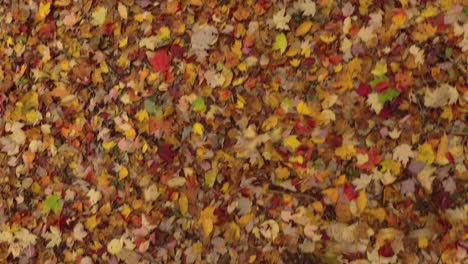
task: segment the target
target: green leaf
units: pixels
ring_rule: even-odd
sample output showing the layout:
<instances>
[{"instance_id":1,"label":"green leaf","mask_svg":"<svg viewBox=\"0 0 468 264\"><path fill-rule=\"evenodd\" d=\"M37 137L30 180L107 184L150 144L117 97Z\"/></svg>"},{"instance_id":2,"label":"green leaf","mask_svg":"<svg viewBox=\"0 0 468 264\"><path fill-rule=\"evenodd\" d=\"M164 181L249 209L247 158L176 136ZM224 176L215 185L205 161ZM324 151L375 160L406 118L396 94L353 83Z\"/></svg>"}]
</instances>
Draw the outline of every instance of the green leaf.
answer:
<instances>
[{"instance_id":1,"label":"green leaf","mask_svg":"<svg viewBox=\"0 0 468 264\"><path fill-rule=\"evenodd\" d=\"M46 214L48 214L51 210L55 212L57 212L61 210L62 206L60 202L61 198L59 195L49 195L43 202L43 208Z\"/></svg>"},{"instance_id":2,"label":"green leaf","mask_svg":"<svg viewBox=\"0 0 468 264\"><path fill-rule=\"evenodd\" d=\"M281 33L276 35L274 44L273 45L273 50L280 50L281 55L282 54L284 53L286 49L288 44L287 43L287 39L284 33Z\"/></svg>"},{"instance_id":3,"label":"green leaf","mask_svg":"<svg viewBox=\"0 0 468 264\"><path fill-rule=\"evenodd\" d=\"M449 58L452 56L453 50L451 47L447 47L445 50L445 55L448 59Z\"/></svg>"},{"instance_id":4,"label":"green leaf","mask_svg":"<svg viewBox=\"0 0 468 264\"><path fill-rule=\"evenodd\" d=\"M385 102L390 101L390 102L396 97L400 94L398 91L391 88L387 88L384 93L379 94L379 99L380 103L384 104Z\"/></svg>"},{"instance_id":5,"label":"green leaf","mask_svg":"<svg viewBox=\"0 0 468 264\"><path fill-rule=\"evenodd\" d=\"M153 115L156 114L157 110L155 102L149 99L145 99L144 102L144 107L145 109L148 113Z\"/></svg>"},{"instance_id":6,"label":"green leaf","mask_svg":"<svg viewBox=\"0 0 468 264\"><path fill-rule=\"evenodd\" d=\"M294 105L292 100L290 98L286 97L286 99L285 97L282 103L286 108L286 109L291 108L293 108Z\"/></svg>"},{"instance_id":7,"label":"green leaf","mask_svg":"<svg viewBox=\"0 0 468 264\"><path fill-rule=\"evenodd\" d=\"M206 107L203 97L199 97L195 99L192 103L194 111L203 111L207 108Z\"/></svg>"}]
</instances>

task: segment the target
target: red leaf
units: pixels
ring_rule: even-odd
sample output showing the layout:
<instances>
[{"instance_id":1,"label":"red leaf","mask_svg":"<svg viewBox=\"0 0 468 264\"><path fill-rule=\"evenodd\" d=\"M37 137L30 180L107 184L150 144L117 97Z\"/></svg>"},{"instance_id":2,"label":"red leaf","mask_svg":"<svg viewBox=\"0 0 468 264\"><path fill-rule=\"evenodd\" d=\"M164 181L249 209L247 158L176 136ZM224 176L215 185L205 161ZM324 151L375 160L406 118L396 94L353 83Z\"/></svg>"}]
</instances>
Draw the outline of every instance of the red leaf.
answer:
<instances>
[{"instance_id":1,"label":"red leaf","mask_svg":"<svg viewBox=\"0 0 468 264\"><path fill-rule=\"evenodd\" d=\"M381 156L377 153L376 153L374 148L370 148L369 150L361 149L358 148L357 151L358 154L367 154L368 156L368 160L366 163L358 165L356 163L356 167L362 170L369 171L371 171L376 165L380 163L381 159Z\"/></svg>"},{"instance_id":2,"label":"red leaf","mask_svg":"<svg viewBox=\"0 0 468 264\"><path fill-rule=\"evenodd\" d=\"M382 81L384 82L379 82L374 88L375 90L379 92L383 92L388 88L389 84L390 83L386 82Z\"/></svg>"},{"instance_id":3,"label":"red leaf","mask_svg":"<svg viewBox=\"0 0 468 264\"><path fill-rule=\"evenodd\" d=\"M370 91L371 86L370 88L370 86L363 83L359 83L361 84L356 88L356 93L361 96L366 96Z\"/></svg>"},{"instance_id":4,"label":"red leaf","mask_svg":"<svg viewBox=\"0 0 468 264\"><path fill-rule=\"evenodd\" d=\"M173 158L175 154L174 153L171 149L171 145L169 144L164 143L158 148L157 153L162 160L169 163L172 162Z\"/></svg>"},{"instance_id":5,"label":"red leaf","mask_svg":"<svg viewBox=\"0 0 468 264\"><path fill-rule=\"evenodd\" d=\"M353 200L357 198L359 194L355 191L355 187L351 184L350 183L346 183L344 184L343 193L344 195L347 200L349 201Z\"/></svg>"},{"instance_id":6,"label":"red leaf","mask_svg":"<svg viewBox=\"0 0 468 264\"><path fill-rule=\"evenodd\" d=\"M51 21L53 22L45 23L43 24L39 30L40 35L45 38L47 39L53 36L53 34L56 30L56 27L55 22Z\"/></svg>"},{"instance_id":7,"label":"red leaf","mask_svg":"<svg viewBox=\"0 0 468 264\"><path fill-rule=\"evenodd\" d=\"M378 253L380 256L385 257L390 257L394 255L394 252L392 247L390 243L388 242L387 241L384 245L379 248Z\"/></svg>"},{"instance_id":8,"label":"red leaf","mask_svg":"<svg viewBox=\"0 0 468 264\"><path fill-rule=\"evenodd\" d=\"M149 58L149 61L154 71L159 72L167 72L169 67L170 59L170 58L165 50L161 49L160 49L156 51L153 57Z\"/></svg>"}]
</instances>

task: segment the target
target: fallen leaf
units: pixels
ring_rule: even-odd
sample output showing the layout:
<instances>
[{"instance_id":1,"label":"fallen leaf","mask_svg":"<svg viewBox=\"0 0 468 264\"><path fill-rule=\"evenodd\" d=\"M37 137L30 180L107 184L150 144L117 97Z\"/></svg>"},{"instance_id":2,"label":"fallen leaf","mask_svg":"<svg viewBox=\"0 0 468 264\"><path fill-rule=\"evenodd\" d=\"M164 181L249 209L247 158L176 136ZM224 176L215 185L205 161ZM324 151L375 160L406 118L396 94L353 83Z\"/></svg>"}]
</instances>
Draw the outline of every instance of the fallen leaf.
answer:
<instances>
[{"instance_id":1,"label":"fallen leaf","mask_svg":"<svg viewBox=\"0 0 468 264\"><path fill-rule=\"evenodd\" d=\"M286 50L288 44L287 43L287 39L285 34L283 33L281 33L276 35L274 44L273 45L273 50L279 50L282 55Z\"/></svg>"},{"instance_id":2,"label":"fallen leaf","mask_svg":"<svg viewBox=\"0 0 468 264\"><path fill-rule=\"evenodd\" d=\"M104 24L107 14L107 10L106 8L102 6L97 6L91 15L92 19L91 20L91 24L94 26L100 26Z\"/></svg>"},{"instance_id":3,"label":"fallen leaf","mask_svg":"<svg viewBox=\"0 0 468 264\"><path fill-rule=\"evenodd\" d=\"M283 30L288 30L290 29L288 24L291 18L291 16L290 15L286 13L286 9L284 8L280 10L273 16L273 22L276 28L276 29Z\"/></svg>"}]
</instances>

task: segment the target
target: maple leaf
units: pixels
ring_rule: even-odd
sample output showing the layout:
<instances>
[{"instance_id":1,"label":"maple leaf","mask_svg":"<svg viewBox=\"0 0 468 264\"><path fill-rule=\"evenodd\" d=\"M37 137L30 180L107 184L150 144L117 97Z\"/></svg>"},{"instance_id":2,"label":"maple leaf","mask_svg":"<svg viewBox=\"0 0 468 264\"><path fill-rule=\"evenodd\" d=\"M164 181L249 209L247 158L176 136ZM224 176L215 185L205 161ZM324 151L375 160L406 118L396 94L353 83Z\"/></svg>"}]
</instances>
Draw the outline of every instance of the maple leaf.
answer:
<instances>
[{"instance_id":1,"label":"maple leaf","mask_svg":"<svg viewBox=\"0 0 468 264\"><path fill-rule=\"evenodd\" d=\"M442 84L441 86L432 91L427 88L425 89L427 89L424 96L424 105L427 107L433 108L437 108L442 107L446 105L450 105L454 104L458 100L459 94L456 88L453 87L447 84Z\"/></svg>"},{"instance_id":2,"label":"maple leaf","mask_svg":"<svg viewBox=\"0 0 468 264\"><path fill-rule=\"evenodd\" d=\"M310 0L298 0L300 1L296 1L293 5L294 9L301 12L303 16L314 16L316 12L316 4Z\"/></svg>"},{"instance_id":3,"label":"maple leaf","mask_svg":"<svg viewBox=\"0 0 468 264\"><path fill-rule=\"evenodd\" d=\"M51 10L51 4L50 2L46 3L42 3L42 1L39 5L39 10L38 14L41 19L45 19L50 12Z\"/></svg>"},{"instance_id":4,"label":"maple leaf","mask_svg":"<svg viewBox=\"0 0 468 264\"><path fill-rule=\"evenodd\" d=\"M437 31L437 27L430 24L431 23L426 22L422 22L422 23L417 24L411 35L413 39L421 43L426 41L430 38L431 38L435 35Z\"/></svg>"},{"instance_id":5,"label":"maple leaf","mask_svg":"<svg viewBox=\"0 0 468 264\"><path fill-rule=\"evenodd\" d=\"M56 226L51 226L50 228L50 232L44 234L43 237L50 241L48 243L46 246L48 248L52 248L60 245L62 241L61 235L62 235L59 229L60 228L54 227Z\"/></svg>"},{"instance_id":6,"label":"maple leaf","mask_svg":"<svg viewBox=\"0 0 468 264\"><path fill-rule=\"evenodd\" d=\"M352 181L352 183L355 187L355 190L358 191L366 188L371 182L373 178L372 175L366 174L361 174L360 177Z\"/></svg>"},{"instance_id":7,"label":"maple leaf","mask_svg":"<svg viewBox=\"0 0 468 264\"><path fill-rule=\"evenodd\" d=\"M286 13L286 8L284 8L280 10L273 16L273 22L276 28L276 29L283 30L288 30L290 29L288 24L291 18L291 16L290 15Z\"/></svg>"},{"instance_id":8,"label":"maple leaf","mask_svg":"<svg viewBox=\"0 0 468 264\"><path fill-rule=\"evenodd\" d=\"M375 113L379 114L382 109L383 109L383 105L380 101L379 96L379 94L374 92L369 94L367 99L366 102L371 108Z\"/></svg>"},{"instance_id":9,"label":"maple leaf","mask_svg":"<svg viewBox=\"0 0 468 264\"><path fill-rule=\"evenodd\" d=\"M166 50L162 49L158 49L154 54L149 60L153 70L157 72L167 72L169 68L170 62L170 58Z\"/></svg>"},{"instance_id":10,"label":"maple leaf","mask_svg":"<svg viewBox=\"0 0 468 264\"><path fill-rule=\"evenodd\" d=\"M102 198L102 196L101 192L97 191L94 189L90 189L86 195L88 197L92 207L94 205Z\"/></svg>"},{"instance_id":11,"label":"maple leaf","mask_svg":"<svg viewBox=\"0 0 468 264\"><path fill-rule=\"evenodd\" d=\"M203 111L207 108L206 107L203 97L198 97L193 101L192 102L193 110L199 112L199 111Z\"/></svg>"},{"instance_id":12,"label":"maple leaf","mask_svg":"<svg viewBox=\"0 0 468 264\"><path fill-rule=\"evenodd\" d=\"M406 144L402 144L398 146L393 150L393 159L395 159L401 162L405 167L408 162L410 158L414 158L414 154L410 145Z\"/></svg>"},{"instance_id":13,"label":"maple leaf","mask_svg":"<svg viewBox=\"0 0 468 264\"><path fill-rule=\"evenodd\" d=\"M214 70L209 70L205 72L204 77L209 87L214 88L219 87L223 85L225 81L225 77L220 73L219 73Z\"/></svg>"},{"instance_id":14,"label":"maple leaf","mask_svg":"<svg viewBox=\"0 0 468 264\"><path fill-rule=\"evenodd\" d=\"M28 229L23 228L19 228L18 230L14 232L14 235L15 237L18 241L21 247L24 248L28 247L30 245L34 245L36 244L37 236L29 231Z\"/></svg>"},{"instance_id":15,"label":"maple leaf","mask_svg":"<svg viewBox=\"0 0 468 264\"><path fill-rule=\"evenodd\" d=\"M298 140L296 135L291 135L287 137L283 140L283 145L288 148L291 152L294 152L302 143Z\"/></svg>"},{"instance_id":16,"label":"maple leaf","mask_svg":"<svg viewBox=\"0 0 468 264\"><path fill-rule=\"evenodd\" d=\"M192 128L193 132L198 135L203 135L204 128L202 124L198 122L196 123L192 126Z\"/></svg>"},{"instance_id":17,"label":"maple leaf","mask_svg":"<svg viewBox=\"0 0 468 264\"><path fill-rule=\"evenodd\" d=\"M435 178L435 176L432 176L433 174L436 170L436 168L430 166L426 166L417 176L418 181L419 181L424 188L428 193L432 193L432 183Z\"/></svg>"},{"instance_id":18,"label":"maple leaf","mask_svg":"<svg viewBox=\"0 0 468 264\"><path fill-rule=\"evenodd\" d=\"M364 42L366 43L367 42L373 38L376 37L375 30L373 27L362 27L359 31L357 36Z\"/></svg>"},{"instance_id":19,"label":"maple leaf","mask_svg":"<svg viewBox=\"0 0 468 264\"><path fill-rule=\"evenodd\" d=\"M46 214L48 214L52 209L52 211L57 212L61 210L62 206L61 201L60 203L61 197L62 196L56 195L49 195L43 202L43 208Z\"/></svg>"},{"instance_id":20,"label":"maple leaf","mask_svg":"<svg viewBox=\"0 0 468 264\"><path fill-rule=\"evenodd\" d=\"M78 222L73 229L73 235L72 233L74 240L81 241L83 241L83 237L84 239L87 235L87 233L84 229L84 227L82 223Z\"/></svg>"},{"instance_id":21,"label":"maple leaf","mask_svg":"<svg viewBox=\"0 0 468 264\"><path fill-rule=\"evenodd\" d=\"M419 146L418 147L418 155L416 158L416 160L424 162L428 165L432 164L433 163L435 159L435 155L434 151L432 147L429 143L425 143Z\"/></svg>"},{"instance_id":22,"label":"maple leaf","mask_svg":"<svg viewBox=\"0 0 468 264\"><path fill-rule=\"evenodd\" d=\"M218 35L218 31L216 27L209 25L201 25L195 24L192 30L191 43L193 51L194 50L205 50L209 49L212 44L217 40Z\"/></svg>"},{"instance_id":23,"label":"maple leaf","mask_svg":"<svg viewBox=\"0 0 468 264\"><path fill-rule=\"evenodd\" d=\"M115 255L116 255L121 252L123 247L123 243L122 239L117 239L113 238L107 245L107 250L110 254Z\"/></svg>"},{"instance_id":24,"label":"maple leaf","mask_svg":"<svg viewBox=\"0 0 468 264\"><path fill-rule=\"evenodd\" d=\"M412 54L413 55L415 59L415 63L419 66L422 66L424 63L424 50L420 49L418 46L414 45L412 45L409 50L410 54Z\"/></svg>"},{"instance_id":25,"label":"maple leaf","mask_svg":"<svg viewBox=\"0 0 468 264\"><path fill-rule=\"evenodd\" d=\"M95 26L100 26L104 24L107 14L107 10L106 8L102 6L98 6L93 12L91 15L92 19L91 20L91 24Z\"/></svg>"},{"instance_id":26,"label":"maple leaf","mask_svg":"<svg viewBox=\"0 0 468 264\"><path fill-rule=\"evenodd\" d=\"M351 157L354 157L356 153L356 151L353 145L345 144L335 149L335 155L344 160L349 160L353 158Z\"/></svg>"},{"instance_id":27,"label":"maple leaf","mask_svg":"<svg viewBox=\"0 0 468 264\"><path fill-rule=\"evenodd\" d=\"M215 207L213 207L209 206L202 210L200 217L198 222L202 225L203 231L204 236L207 237L212 233L214 223L216 223L217 219L217 218L214 214Z\"/></svg>"}]
</instances>

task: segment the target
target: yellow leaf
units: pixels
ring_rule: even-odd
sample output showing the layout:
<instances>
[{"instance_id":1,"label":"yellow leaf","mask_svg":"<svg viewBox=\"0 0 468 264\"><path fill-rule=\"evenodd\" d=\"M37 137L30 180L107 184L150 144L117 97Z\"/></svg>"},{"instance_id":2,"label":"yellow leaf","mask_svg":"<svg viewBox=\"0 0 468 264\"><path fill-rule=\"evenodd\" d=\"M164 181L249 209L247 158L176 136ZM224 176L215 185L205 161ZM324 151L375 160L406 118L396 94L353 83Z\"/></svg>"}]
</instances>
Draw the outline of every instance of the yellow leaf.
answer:
<instances>
[{"instance_id":1,"label":"yellow leaf","mask_svg":"<svg viewBox=\"0 0 468 264\"><path fill-rule=\"evenodd\" d=\"M381 222L383 222L386 218L386 213L385 209L381 208L370 208L372 209L367 209L367 213L368 213L372 216L377 219Z\"/></svg>"},{"instance_id":2,"label":"yellow leaf","mask_svg":"<svg viewBox=\"0 0 468 264\"><path fill-rule=\"evenodd\" d=\"M126 203L122 208L121 210L121 214L125 216L126 217L127 217L131 214L132 210Z\"/></svg>"},{"instance_id":3,"label":"yellow leaf","mask_svg":"<svg viewBox=\"0 0 468 264\"><path fill-rule=\"evenodd\" d=\"M448 137L445 133L442 137L438 146L435 162L440 165L445 165L449 163L449 161L446 156L446 154L448 151Z\"/></svg>"},{"instance_id":4,"label":"yellow leaf","mask_svg":"<svg viewBox=\"0 0 468 264\"><path fill-rule=\"evenodd\" d=\"M296 135L291 135L287 137L283 140L283 145L288 148L291 152L294 152L301 144L302 143L298 140Z\"/></svg>"},{"instance_id":5,"label":"yellow leaf","mask_svg":"<svg viewBox=\"0 0 468 264\"><path fill-rule=\"evenodd\" d=\"M426 237L422 236L418 238L418 247L424 249L428 247L428 239Z\"/></svg>"},{"instance_id":6,"label":"yellow leaf","mask_svg":"<svg viewBox=\"0 0 468 264\"><path fill-rule=\"evenodd\" d=\"M276 35L274 44L273 45L273 50L279 50L282 55L286 50L287 46L288 45L286 35L283 33L281 33Z\"/></svg>"},{"instance_id":7,"label":"yellow leaf","mask_svg":"<svg viewBox=\"0 0 468 264\"><path fill-rule=\"evenodd\" d=\"M27 113L26 114L26 122L29 124L35 124L39 122L42 118L42 116L40 112L35 110L32 110Z\"/></svg>"},{"instance_id":8,"label":"yellow leaf","mask_svg":"<svg viewBox=\"0 0 468 264\"><path fill-rule=\"evenodd\" d=\"M378 62L375 67L373 71L372 72L373 75L375 76L384 75L387 71L387 64L383 62Z\"/></svg>"},{"instance_id":9,"label":"yellow leaf","mask_svg":"<svg viewBox=\"0 0 468 264\"><path fill-rule=\"evenodd\" d=\"M295 33L297 37L298 36L302 36L308 33L313 24L311 21L305 21L297 28Z\"/></svg>"},{"instance_id":10,"label":"yellow leaf","mask_svg":"<svg viewBox=\"0 0 468 264\"><path fill-rule=\"evenodd\" d=\"M96 215L94 215L90 217L85 221L85 227L90 231L94 230L94 228L98 225L98 221L97 220Z\"/></svg>"},{"instance_id":11,"label":"yellow leaf","mask_svg":"<svg viewBox=\"0 0 468 264\"><path fill-rule=\"evenodd\" d=\"M187 197L183 192L180 196L178 201L179 209L182 215L185 216L188 210L188 201Z\"/></svg>"},{"instance_id":12,"label":"yellow leaf","mask_svg":"<svg viewBox=\"0 0 468 264\"><path fill-rule=\"evenodd\" d=\"M216 221L217 221L217 217L214 214L214 212L215 208L210 206L206 208L201 212L200 217L198 222L202 225L203 231L204 236L207 237L210 235L213 229L213 226Z\"/></svg>"},{"instance_id":13,"label":"yellow leaf","mask_svg":"<svg viewBox=\"0 0 468 264\"><path fill-rule=\"evenodd\" d=\"M241 94L236 94L237 101L236 106L236 108L242 109L246 103L246 101L243 96L239 95Z\"/></svg>"},{"instance_id":14,"label":"yellow leaf","mask_svg":"<svg viewBox=\"0 0 468 264\"><path fill-rule=\"evenodd\" d=\"M339 195L338 190L335 188L329 188L322 191L322 194L328 198L331 204L336 204L337 200L338 202Z\"/></svg>"},{"instance_id":15,"label":"yellow leaf","mask_svg":"<svg viewBox=\"0 0 468 264\"><path fill-rule=\"evenodd\" d=\"M299 51L299 49L295 47L290 47L287 52L286 55L286 56L290 57L294 57Z\"/></svg>"},{"instance_id":16,"label":"yellow leaf","mask_svg":"<svg viewBox=\"0 0 468 264\"><path fill-rule=\"evenodd\" d=\"M128 170L125 166L121 166L119 173L119 180L121 180L125 179L128 175L129 174Z\"/></svg>"},{"instance_id":17,"label":"yellow leaf","mask_svg":"<svg viewBox=\"0 0 468 264\"><path fill-rule=\"evenodd\" d=\"M128 41L128 36L126 36L120 40L119 43L119 48L123 48L127 45Z\"/></svg>"},{"instance_id":18,"label":"yellow leaf","mask_svg":"<svg viewBox=\"0 0 468 264\"><path fill-rule=\"evenodd\" d=\"M344 160L349 160L356 155L356 151L353 145L345 144L335 149L335 155Z\"/></svg>"},{"instance_id":19,"label":"yellow leaf","mask_svg":"<svg viewBox=\"0 0 468 264\"><path fill-rule=\"evenodd\" d=\"M451 122L453 118L453 114L451 106L443 106L442 108L443 110L440 117L446 119L450 122Z\"/></svg>"},{"instance_id":20,"label":"yellow leaf","mask_svg":"<svg viewBox=\"0 0 468 264\"><path fill-rule=\"evenodd\" d=\"M439 3L440 1L440 5L443 11L447 11L451 8L453 3L452 4L453 0L440 0Z\"/></svg>"},{"instance_id":21,"label":"yellow leaf","mask_svg":"<svg viewBox=\"0 0 468 264\"><path fill-rule=\"evenodd\" d=\"M135 129L132 128L127 130L124 133L124 134L127 139L131 139L132 140L136 137L136 133Z\"/></svg>"},{"instance_id":22,"label":"yellow leaf","mask_svg":"<svg viewBox=\"0 0 468 264\"><path fill-rule=\"evenodd\" d=\"M272 129L277 125L278 121L278 117L276 116L271 116L263 122L261 127L263 131L268 131Z\"/></svg>"},{"instance_id":23,"label":"yellow leaf","mask_svg":"<svg viewBox=\"0 0 468 264\"><path fill-rule=\"evenodd\" d=\"M39 5L39 10L38 14L41 19L45 19L50 12L51 11L50 6L51 8L51 4L50 2L46 3L45 4L41 2Z\"/></svg>"},{"instance_id":24,"label":"yellow leaf","mask_svg":"<svg viewBox=\"0 0 468 264\"><path fill-rule=\"evenodd\" d=\"M424 143L418 147L418 156L415 158L419 161L425 162L428 165L432 164L434 162L435 158L435 154L433 149L431 145L427 143Z\"/></svg>"},{"instance_id":25,"label":"yellow leaf","mask_svg":"<svg viewBox=\"0 0 468 264\"><path fill-rule=\"evenodd\" d=\"M104 24L107 14L107 10L105 7L99 6L94 10L94 11L92 14L91 24L95 26L100 26Z\"/></svg>"},{"instance_id":26,"label":"yellow leaf","mask_svg":"<svg viewBox=\"0 0 468 264\"><path fill-rule=\"evenodd\" d=\"M357 200L357 207L359 211L360 212L361 212L366 208L368 200L367 197L365 189L364 189L360 191Z\"/></svg>"},{"instance_id":27,"label":"yellow leaf","mask_svg":"<svg viewBox=\"0 0 468 264\"><path fill-rule=\"evenodd\" d=\"M171 31L168 27L164 26L159 29L158 37L162 39L169 39L171 35Z\"/></svg>"},{"instance_id":28,"label":"yellow leaf","mask_svg":"<svg viewBox=\"0 0 468 264\"><path fill-rule=\"evenodd\" d=\"M336 37L335 35L321 35L320 38L321 41L327 44L329 44L335 41Z\"/></svg>"},{"instance_id":29,"label":"yellow leaf","mask_svg":"<svg viewBox=\"0 0 468 264\"><path fill-rule=\"evenodd\" d=\"M200 123L198 122L194 124L192 130L193 128L193 133L194 133L201 136L202 134L203 136L204 129L203 125Z\"/></svg>"},{"instance_id":30,"label":"yellow leaf","mask_svg":"<svg viewBox=\"0 0 468 264\"><path fill-rule=\"evenodd\" d=\"M107 63L104 61L102 62L101 62L99 66L100 66L99 70L100 69L102 73L108 73L109 70L108 67Z\"/></svg>"},{"instance_id":31,"label":"yellow leaf","mask_svg":"<svg viewBox=\"0 0 468 264\"><path fill-rule=\"evenodd\" d=\"M429 18L434 16L438 14L438 10L437 8L433 6L430 6L426 8L426 9L422 11L420 15L425 18Z\"/></svg>"},{"instance_id":32,"label":"yellow leaf","mask_svg":"<svg viewBox=\"0 0 468 264\"><path fill-rule=\"evenodd\" d=\"M255 215L253 213L249 213L244 215L239 219L239 224L242 226L244 226L248 224L251 220L255 218Z\"/></svg>"},{"instance_id":33,"label":"yellow leaf","mask_svg":"<svg viewBox=\"0 0 468 264\"><path fill-rule=\"evenodd\" d=\"M405 22L406 22L407 18L406 14L404 12L400 12L398 13L392 17L392 23L398 27L402 26Z\"/></svg>"},{"instance_id":34,"label":"yellow leaf","mask_svg":"<svg viewBox=\"0 0 468 264\"><path fill-rule=\"evenodd\" d=\"M144 109L140 110L135 114L135 118L136 117L138 121L143 122L141 121L147 120L149 119L149 115L147 111Z\"/></svg>"},{"instance_id":35,"label":"yellow leaf","mask_svg":"<svg viewBox=\"0 0 468 264\"><path fill-rule=\"evenodd\" d=\"M284 180L289 178L290 176L290 170L285 167L278 167L280 168L276 168L275 171L276 177L281 180Z\"/></svg>"},{"instance_id":36,"label":"yellow leaf","mask_svg":"<svg viewBox=\"0 0 468 264\"><path fill-rule=\"evenodd\" d=\"M301 61L302 60L300 60L296 58L296 59L291 60L290 62L291 66L295 67L296 68L300 65Z\"/></svg>"},{"instance_id":37,"label":"yellow leaf","mask_svg":"<svg viewBox=\"0 0 468 264\"><path fill-rule=\"evenodd\" d=\"M299 114L306 115L312 115L312 111L306 103L302 101L300 101L296 107L296 109Z\"/></svg>"},{"instance_id":38,"label":"yellow leaf","mask_svg":"<svg viewBox=\"0 0 468 264\"><path fill-rule=\"evenodd\" d=\"M103 142L102 145L104 149L104 150L108 151L115 147L116 145L116 143L112 141L108 141L110 142Z\"/></svg>"},{"instance_id":39,"label":"yellow leaf","mask_svg":"<svg viewBox=\"0 0 468 264\"><path fill-rule=\"evenodd\" d=\"M419 42L424 42L431 38L435 35L437 31L437 27L428 22L424 22L416 25L415 29L413 30L411 35L413 39Z\"/></svg>"},{"instance_id":40,"label":"yellow leaf","mask_svg":"<svg viewBox=\"0 0 468 264\"><path fill-rule=\"evenodd\" d=\"M21 98L20 102L22 105L23 109L28 110L29 110L32 108L33 108L37 109L39 105L39 97L38 93L34 91L31 91L27 93Z\"/></svg>"},{"instance_id":41,"label":"yellow leaf","mask_svg":"<svg viewBox=\"0 0 468 264\"><path fill-rule=\"evenodd\" d=\"M240 229L238 225L234 222L230 222L227 226L226 230L224 233L224 239L229 242L232 243L238 241L240 238Z\"/></svg>"},{"instance_id":42,"label":"yellow leaf","mask_svg":"<svg viewBox=\"0 0 468 264\"><path fill-rule=\"evenodd\" d=\"M205 181L205 185L209 187L213 187L217 176L217 172L214 170L209 170L209 171L205 173L204 179Z\"/></svg>"},{"instance_id":43,"label":"yellow leaf","mask_svg":"<svg viewBox=\"0 0 468 264\"><path fill-rule=\"evenodd\" d=\"M110 254L115 255L116 255L121 252L122 248L123 248L123 244L121 240L119 239L113 239L108 243L107 248L107 250Z\"/></svg>"}]
</instances>

